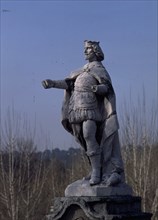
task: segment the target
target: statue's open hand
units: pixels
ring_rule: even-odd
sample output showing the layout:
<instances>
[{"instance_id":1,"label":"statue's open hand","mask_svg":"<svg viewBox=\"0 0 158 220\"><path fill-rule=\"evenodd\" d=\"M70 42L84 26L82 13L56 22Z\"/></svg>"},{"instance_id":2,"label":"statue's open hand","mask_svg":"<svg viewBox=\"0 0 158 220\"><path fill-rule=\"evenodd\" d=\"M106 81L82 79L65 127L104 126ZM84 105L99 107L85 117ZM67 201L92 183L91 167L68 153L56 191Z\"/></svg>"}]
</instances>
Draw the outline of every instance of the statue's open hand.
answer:
<instances>
[{"instance_id":1,"label":"statue's open hand","mask_svg":"<svg viewBox=\"0 0 158 220\"><path fill-rule=\"evenodd\" d=\"M54 84L52 80L48 79L43 81L42 80L42 84L45 89L47 89L53 87Z\"/></svg>"}]
</instances>

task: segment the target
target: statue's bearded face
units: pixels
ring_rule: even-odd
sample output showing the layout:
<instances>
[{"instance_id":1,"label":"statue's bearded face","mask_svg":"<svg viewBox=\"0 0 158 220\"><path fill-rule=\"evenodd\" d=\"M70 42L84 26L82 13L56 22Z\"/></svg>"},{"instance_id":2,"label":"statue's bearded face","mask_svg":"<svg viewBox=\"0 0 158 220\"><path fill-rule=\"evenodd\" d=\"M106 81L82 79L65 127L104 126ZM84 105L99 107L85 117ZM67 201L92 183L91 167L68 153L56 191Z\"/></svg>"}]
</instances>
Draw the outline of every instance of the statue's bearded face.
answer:
<instances>
[{"instance_id":1,"label":"statue's bearded face","mask_svg":"<svg viewBox=\"0 0 158 220\"><path fill-rule=\"evenodd\" d=\"M85 46L84 53L85 55L85 59L91 61L97 60L96 59L96 55L94 51L92 46Z\"/></svg>"}]
</instances>

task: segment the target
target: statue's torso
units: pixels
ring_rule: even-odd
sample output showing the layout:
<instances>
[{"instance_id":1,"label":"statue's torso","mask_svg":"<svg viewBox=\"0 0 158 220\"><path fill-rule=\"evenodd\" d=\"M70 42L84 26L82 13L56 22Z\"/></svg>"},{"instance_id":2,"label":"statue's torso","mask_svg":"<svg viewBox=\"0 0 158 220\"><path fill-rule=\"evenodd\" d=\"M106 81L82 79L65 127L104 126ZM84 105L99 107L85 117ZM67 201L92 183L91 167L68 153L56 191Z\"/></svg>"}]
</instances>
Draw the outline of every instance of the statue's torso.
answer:
<instances>
[{"instance_id":1,"label":"statue's torso","mask_svg":"<svg viewBox=\"0 0 158 220\"><path fill-rule=\"evenodd\" d=\"M98 83L98 82L89 72L84 71L76 78L74 86L74 90L70 99L69 108L69 118L70 122L74 123L81 122L85 120L92 120L99 121L101 120L101 116L98 107L98 103L96 95L94 92L92 92L91 86L99 84Z\"/></svg>"},{"instance_id":2,"label":"statue's torso","mask_svg":"<svg viewBox=\"0 0 158 220\"><path fill-rule=\"evenodd\" d=\"M72 100L74 103L73 107L74 109L75 110L79 108L86 109L93 109L97 108L97 101L96 96L94 92L92 92L91 86L96 85L98 84L96 79L90 74L86 72L84 72L78 76L75 82L74 88L74 92L72 98Z\"/></svg>"}]
</instances>

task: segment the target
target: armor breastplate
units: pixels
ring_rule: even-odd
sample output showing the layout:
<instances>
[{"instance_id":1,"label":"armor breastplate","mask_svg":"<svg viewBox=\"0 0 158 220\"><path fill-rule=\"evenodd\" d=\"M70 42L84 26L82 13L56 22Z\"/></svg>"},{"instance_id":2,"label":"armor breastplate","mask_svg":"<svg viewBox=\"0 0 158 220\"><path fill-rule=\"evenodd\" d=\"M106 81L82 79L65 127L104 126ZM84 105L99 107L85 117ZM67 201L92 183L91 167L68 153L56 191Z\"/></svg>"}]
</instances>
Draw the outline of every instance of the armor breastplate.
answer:
<instances>
[{"instance_id":1,"label":"armor breastplate","mask_svg":"<svg viewBox=\"0 0 158 220\"><path fill-rule=\"evenodd\" d=\"M97 99L95 93L91 91L91 86L96 85L98 84L96 79L90 74L86 72L82 72L77 78L75 82L74 88L74 92L72 96L72 99L70 105L72 104L74 110L79 109L96 109L97 107Z\"/></svg>"},{"instance_id":2,"label":"armor breastplate","mask_svg":"<svg viewBox=\"0 0 158 220\"><path fill-rule=\"evenodd\" d=\"M84 92L87 91L91 92L92 90L91 91L91 86L99 84L97 82L97 81L91 74L87 72L84 72L78 76L75 82L74 89L76 91Z\"/></svg>"}]
</instances>

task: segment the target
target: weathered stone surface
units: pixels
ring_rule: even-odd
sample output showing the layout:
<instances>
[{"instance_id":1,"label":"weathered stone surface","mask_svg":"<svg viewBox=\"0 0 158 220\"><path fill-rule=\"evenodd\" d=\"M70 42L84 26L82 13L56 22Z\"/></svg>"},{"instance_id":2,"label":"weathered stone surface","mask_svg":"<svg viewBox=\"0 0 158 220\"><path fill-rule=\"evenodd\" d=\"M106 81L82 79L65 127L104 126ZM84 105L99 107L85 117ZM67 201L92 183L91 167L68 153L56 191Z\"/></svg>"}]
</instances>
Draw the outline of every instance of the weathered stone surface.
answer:
<instances>
[{"instance_id":1,"label":"weathered stone surface","mask_svg":"<svg viewBox=\"0 0 158 220\"><path fill-rule=\"evenodd\" d=\"M43 88L48 89L53 88L64 89L65 93L62 108L62 124L67 131L72 134L85 152L90 162L91 168L91 175L89 181L91 185L99 185L101 181L108 186L113 186L121 182L125 181L124 174L124 168L122 160L118 130L119 126L116 108L116 98L110 75L102 63L104 59L104 54L100 46L99 42L86 40L84 42L84 50L85 58L89 62L79 69L72 72L69 76L62 80L55 80L47 79L42 82Z\"/></svg>"},{"instance_id":2,"label":"weathered stone surface","mask_svg":"<svg viewBox=\"0 0 158 220\"><path fill-rule=\"evenodd\" d=\"M89 181L85 180L79 180L67 186L66 190L65 191L65 195L66 197L77 196L99 196L97 197L104 196L118 196L123 195L121 196L128 195L132 195L132 188L127 185L128 184L123 183L119 184L120 185L106 187L105 185L98 185L90 186Z\"/></svg>"},{"instance_id":3,"label":"weathered stone surface","mask_svg":"<svg viewBox=\"0 0 158 220\"><path fill-rule=\"evenodd\" d=\"M119 219L126 220L151 220L151 216L153 216L149 213L142 213L141 210L141 198L139 197L127 196L108 196L106 197L66 197L56 198L55 201L54 205L51 210L51 213L47 216L47 220L121 220Z\"/></svg>"}]
</instances>

